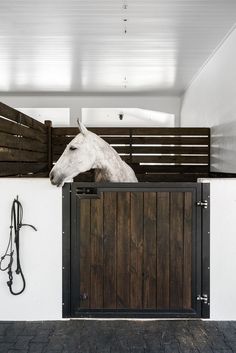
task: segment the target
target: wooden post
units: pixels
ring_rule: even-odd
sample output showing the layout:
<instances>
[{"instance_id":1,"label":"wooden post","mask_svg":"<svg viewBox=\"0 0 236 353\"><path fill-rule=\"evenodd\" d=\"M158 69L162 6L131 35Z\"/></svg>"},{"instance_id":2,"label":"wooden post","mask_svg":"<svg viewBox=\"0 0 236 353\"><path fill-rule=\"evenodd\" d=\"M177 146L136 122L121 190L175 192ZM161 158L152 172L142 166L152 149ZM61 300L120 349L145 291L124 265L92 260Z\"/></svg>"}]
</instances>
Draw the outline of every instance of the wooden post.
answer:
<instances>
[{"instance_id":1,"label":"wooden post","mask_svg":"<svg viewBox=\"0 0 236 353\"><path fill-rule=\"evenodd\" d=\"M48 135L47 142L48 159L48 176L49 174L53 164L52 155L52 122L49 120L45 120L44 124L46 125L47 129L47 137Z\"/></svg>"},{"instance_id":2,"label":"wooden post","mask_svg":"<svg viewBox=\"0 0 236 353\"><path fill-rule=\"evenodd\" d=\"M209 127L208 138L208 177L210 177L211 173L211 130Z\"/></svg>"},{"instance_id":3,"label":"wooden post","mask_svg":"<svg viewBox=\"0 0 236 353\"><path fill-rule=\"evenodd\" d=\"M129 159L131 166L132 164L132 155L133 157L132 151L132 147L133 143L132 138L133 132L131 127L129 130L129 153L130 151L129 155Z\"/></svg>"}]
</instances>

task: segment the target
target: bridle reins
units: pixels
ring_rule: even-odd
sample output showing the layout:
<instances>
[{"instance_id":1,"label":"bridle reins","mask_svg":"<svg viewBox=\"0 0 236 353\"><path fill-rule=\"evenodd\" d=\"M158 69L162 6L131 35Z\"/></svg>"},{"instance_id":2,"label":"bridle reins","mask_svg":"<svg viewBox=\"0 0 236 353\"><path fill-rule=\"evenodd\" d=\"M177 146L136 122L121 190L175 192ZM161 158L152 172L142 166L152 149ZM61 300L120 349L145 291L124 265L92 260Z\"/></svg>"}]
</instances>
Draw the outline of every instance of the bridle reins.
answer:
<instances>
[{"instance_id":1,"label":"bridle reins","mask_svg":"<svg viewBox=\"0 0 236 353\"><path fill-rule=\"evenodd\" d=\"M25 290L26 284L25 278L22 269L20 261L20 231L22 227L26 226L31 227L33 230L38 231L33 225L29 224L22 223L23 219L23 209L22 205L18 199L18 195L17 198L13 201L11 209L11 220L9 240L5 254L1 257L0 262L0 271L8 271L9 281L8 279L7 284L12 295L17 295L21 294ZM14 239L16 254L16 274L21 276L22 282L22 289L18 291L14 291L12 287L13 287L13 273L12 269L14 260L14 254L13 233L14 235ZM2 267L2 264L6 257L9 257L9 262L6 267Z\"/></svg>"}]
</instances>

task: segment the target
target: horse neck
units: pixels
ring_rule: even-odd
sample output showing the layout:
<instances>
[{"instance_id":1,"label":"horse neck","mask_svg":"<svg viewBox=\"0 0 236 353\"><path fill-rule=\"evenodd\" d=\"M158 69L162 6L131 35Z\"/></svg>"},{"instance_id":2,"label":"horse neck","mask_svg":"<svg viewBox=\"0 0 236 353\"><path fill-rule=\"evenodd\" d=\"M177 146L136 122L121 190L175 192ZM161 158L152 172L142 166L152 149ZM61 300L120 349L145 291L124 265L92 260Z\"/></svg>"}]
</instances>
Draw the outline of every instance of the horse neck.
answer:
<instances>
[{"instance_id":1,"label":"horse neck","mask_svg":"<svg viewBox=\"0 0 236 353\"><path fill-rule=\"evenodd\" d=\"M96 148L97 152L97 156L95 164L95 168L101 170L102 174L104 174L107 179L111 180L116 176L117 170L121 165L122 161L120 157L116 153L114 149L108 144L104 141L102 140L98 140L98 148Z\"/></svg>"}]
</instances>

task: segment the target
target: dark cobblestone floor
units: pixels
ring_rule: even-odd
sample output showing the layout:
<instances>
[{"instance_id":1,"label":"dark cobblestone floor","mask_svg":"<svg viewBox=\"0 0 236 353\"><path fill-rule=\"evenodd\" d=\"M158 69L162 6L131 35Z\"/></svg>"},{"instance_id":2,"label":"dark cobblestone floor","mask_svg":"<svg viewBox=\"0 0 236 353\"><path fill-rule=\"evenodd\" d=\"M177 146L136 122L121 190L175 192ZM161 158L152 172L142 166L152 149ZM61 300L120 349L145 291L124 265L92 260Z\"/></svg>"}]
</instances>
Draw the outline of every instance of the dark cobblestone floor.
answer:
<instances>
[{"instance_id":1,"label":"dark cobblestone floor","mask_svg":"<svg viewBox=\"0 0 236 353\"><path fill-rule=\"evenodd\" d=\"M108 321L72 320L74 321L40 322L0 322L0 353L115 353L202 353L236 353L236 322L210 322L181 320L180 321Z\"/></svg>"}]
</instances>

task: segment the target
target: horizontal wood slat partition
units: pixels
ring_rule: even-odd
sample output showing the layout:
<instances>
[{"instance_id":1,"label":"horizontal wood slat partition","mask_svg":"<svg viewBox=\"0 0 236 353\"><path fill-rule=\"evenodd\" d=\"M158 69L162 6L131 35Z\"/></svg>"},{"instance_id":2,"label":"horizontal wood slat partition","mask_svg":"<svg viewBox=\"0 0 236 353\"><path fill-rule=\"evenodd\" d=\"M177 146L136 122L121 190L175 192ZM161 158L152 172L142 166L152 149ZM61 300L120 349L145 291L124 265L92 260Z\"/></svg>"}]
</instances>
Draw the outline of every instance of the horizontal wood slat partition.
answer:
<instances>
[{"instance_id":1,"label":"horizontal wood slat partition","mask_svg":"<svg viewBox=\"0 0 236 353\"><path fill-rule=\"evenodd\" d=\"M152 146L148 147L144 146L139 147L133 146L113 146L114 149L120 154L130 154L131 151L133 155L134 154L184 154L182 155L188 154L193 155L200 154L207 155L208 153L208 147L185 147L173 146L169 147L163 146ZM64 150L65 146L61 145L55 145L54 149L54 153L57 154L62 154Z\"/></svg>"},{"instance_id":2,"label":"horizontal wood slat partition","mask_svg":"<svg viewBox=\"0 0 236 353\"><path fill-rule=\"evenodd\" d=\"M21 120L21 124L26 126L35 130L37 130L43 133L45 133L45 128L44 124L43 124L37 120L36 120L17 110L4 104L5 103L0 102L0 116L1 116L10 120L17 122L19 121L19 112L21 116L20 118Z\"/></svg>"},{"instance_id":3,"label":"horizontal wood slat partition","mask_svg":"<svg viewBox=\"0 0 236 353\"><path fill-rule=\"evenodd\" d=\"M130 135L131 130L133 135L140 135L144 136L155 135L166 136L170 135L177 136L208 136L209 128L190 128L186 127L180 128L179 127L175 128L125 128L108 127L110 128L102 127L90 127L89 130L101 136L120 135ZM77 127L65 128L58 128L54 128L54 135L60 136L67 135L75 135L79 132Z\"/></svg>"},{"instance_id":4,"label":"horizontal wood slat partition","mask_svg":"<svg viewBox=\"0 0 236 353\"><path fill-rule=\"evenodd\" d=\"M210 129L206 128L102 128L92 127L88 129L97 134L113 147L126 162L134 169L139 181L195 181L199 177L208 177L210 170ZM48 176L51 168L63 152L66 146L80 131L75 127L59 127L53 128L49 120L44 124L0 102L0 176ZM77 177L75 181L93 181L95 172L91 171Z\"/></svg>"},{"instance_id":5,"label":"horizontal wood slat partition","mask_svg":"<svg viewBox=\"0 0 236 353\"><path fill-rule=\"evenodd\" d=\"M47 163L41 163L21 162L13 162L15 163L9 162L0 162L0 177L9 176L16 176L20 175L25 176L31 176L29 177L36 176L46 176L45 171L46 169L47 171Z\"/></svg>"},{"instance_id":6,"label":"horizontal wood slat partition","mask_svg":"<svg viewBox=\"0 0 236 353\"><path fill-rule=\"evenodd\" d=\"M37 176L44 177L48 175L48 127L40 122L15 109L0 102L0 177L13 176L31 176L29 177Z\"/></svg>"},{"instance_id":7,"label":"horizontal wood slat partition","mask_svg":"<svg viewBox=\"0 0 236 353\"><path fill-rule=\"evenodd\" d=\"M164 137L139 137L133 136L132 139L133 145L139 144L143 145L147 144L166 145L172 145L170 144L179 145L195 145L208 146L208 137L184 137L180 136ZM129 136L116 137L112 136L111 137L102 135L102 138L110 144L125 144L129 143ZM53 138L55 145L63 143L65 145L69 143L76 135L58 135L54 134ZM52 130L58 129L57 127Z\"/></svg>"},{"instance_id":8,"label":"horizontal wood slat partition","mask_svg":"<svg viewBox=\"0 0 236 353\"><path fill-rule=\"evenodd\" d=\"M20 143L21 141L21 146L23 150L31 151L42 152L46 153L47 151L47 146L46 144L35 140L36 141L33 141L33 144L31 139L29 139L22 137ZM19 143L18 139L16 135L12 135L8 133L4 133L0 132L0 135L1 147L5 147L18 149L19 145Z\"/></svg>"},{"instance_id":9,"label":"horizontal wood slat partition","mask_svg":"<svg viewBox=\"0 0 236 353\"><path fill-rule=\"evenodd\" d=\"M208 177L210 170L210 129L206 128L97 128L93 127L88 129L97 134L107 142L120 154L121 158L131 165L137 175L139 181L196 181L198 177ZM78 129L71 127L69 128L53 128L52 136L53 160L55 163L63 152L66 146L78 133ZM91 172L76 178L77 181L92 181L95 175Z\"/></svg>"}]
</instances>

